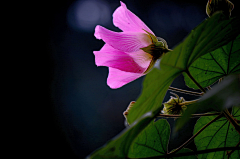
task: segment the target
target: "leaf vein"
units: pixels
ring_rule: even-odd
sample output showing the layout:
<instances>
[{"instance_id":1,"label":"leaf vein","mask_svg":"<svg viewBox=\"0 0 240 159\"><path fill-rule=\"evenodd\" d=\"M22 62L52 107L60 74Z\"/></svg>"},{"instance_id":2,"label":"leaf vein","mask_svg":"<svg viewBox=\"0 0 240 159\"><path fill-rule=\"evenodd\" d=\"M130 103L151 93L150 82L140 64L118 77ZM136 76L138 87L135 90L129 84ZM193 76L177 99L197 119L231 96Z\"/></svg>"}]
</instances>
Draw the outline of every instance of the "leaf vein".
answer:
<instances>
[{"instance_id":1,"label":"leaf vein","mask_svg":"<svg viewBox=\"0 0 240 159\"><path fill-rule=\"evenodd\" d=\"M238 71L239 70L232 71L240 65L240 64L239 62L230 72L231 73Z\"/></svg>"},{"instance_id":2,"label":"leaf vein","mask_svg":"<svg viewBox=\"0 0 240 159\"><path fill-rule=\"evenodd\" d=\"M204 71L212 72L217 73L224 75L224 73L216 71L207 70L193 66L190 66L196 69L198 69ZM199 72L199 74L200 74L200 73Z\"/></svg>"},{"instance_id":3,"label":"leaf vein","mask_svg":"<svg viewBox=\"0 0 240 159\"><path fill-rule=\"evenodd\" d=\"M158 136L159 134L160 143L161 141L161 146L164 152L166 153L165 148L164 150L162 139L158 129L157 128L155 124L154 126L156 129ZM161 133L162 135L163 130Z\"/></svg>"},{"instance_id":4,"label":"leaf vein","mask_svg":"<svg viewBox=\"0 0 240 159\"><path fill-rule=\"evenodd\" d=\"M211 138L209 142L206 147L208 147L211 142L215 136L222 128L227 122L227 120L214 134Z\"/></svg>"},{"instance_id":5,"label":"leaf vein","mask_svg":"<svg viewBox=\"0 0 240 159\"><path fill-rule=\"evenodd\" d=\"M216 60L210 52L210 54L211 56L218 66L221 68L224 73L225 74L227 73L225 71L222 67Z\"/></svg>"},{"instance_id":6,"label":"leaf vein","mask_svg":"<svg viewBox=\"0 0 240 159\"><path fill-rule=\"evenodd\" d=\"M144 144L136 143L137 145L145 147L155 151L161 154L165 154L149 146Z\"/></svg>"}]
</instances>

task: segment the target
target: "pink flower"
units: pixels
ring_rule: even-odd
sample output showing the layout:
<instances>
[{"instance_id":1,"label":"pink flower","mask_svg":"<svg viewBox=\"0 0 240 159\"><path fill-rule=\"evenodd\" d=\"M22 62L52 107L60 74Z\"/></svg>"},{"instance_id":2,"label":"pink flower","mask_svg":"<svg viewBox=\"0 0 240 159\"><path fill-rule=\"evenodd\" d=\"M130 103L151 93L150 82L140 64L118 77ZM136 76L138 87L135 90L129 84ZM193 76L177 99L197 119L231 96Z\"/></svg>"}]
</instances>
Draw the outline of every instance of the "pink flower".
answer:
<instances>
[{"instance_id":1,"label":"pink flower","mask_svg":"<svg viewBox=\"0 0 240 159\"><path fill-rule=\"evenodd\" d=\"M127 9L126 5L121 1L121 6L117 8L113 14L113 22L116 27L120 28L124 32L114 32L107 29L101 26L96 26L94 35L98 39L102 39L106 44L102 47L100 51L94 51L95 58L95 62L97 66L105 66L109 67L109 72L107 80L108 87L115 89L121 87L126 84L146 74L147 72L159 57L160 58L163 53L168 51L167 46L165 40L161 39L163 41L158 41L156 37L152 31L133 13Z\"/></svg>"}]
</instances>

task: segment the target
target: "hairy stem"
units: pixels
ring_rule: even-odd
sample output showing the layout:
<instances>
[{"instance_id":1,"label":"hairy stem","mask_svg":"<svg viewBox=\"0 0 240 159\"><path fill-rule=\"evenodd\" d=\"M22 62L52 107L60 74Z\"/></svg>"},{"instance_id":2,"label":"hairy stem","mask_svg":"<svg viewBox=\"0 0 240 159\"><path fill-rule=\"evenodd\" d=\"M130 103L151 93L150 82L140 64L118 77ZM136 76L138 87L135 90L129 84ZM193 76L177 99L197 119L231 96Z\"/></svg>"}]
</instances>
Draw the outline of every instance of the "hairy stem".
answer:
<instances>
[{"instance_id":1,"label":"hairy stem","mask_svg":"<svg viewBox=\"0 0 240 159\"><path fill-rule=\"evenodd\" d=\"M152 157L148 157L144 159L152 159L167 158L171 158L175 157L188 156L200 154L215 152L219 151L234 150L239 150L240 148L238 147L222 147L220 148L215 148L211 149L201 150L194 152L181 153L175 154L169 154L158 156Z\"/></svg>"},{"instance_id":2,"label":"hairy stem","mask_svg":"<svg viewBox=\"0 0 240 159\"><path fill-rule=\"evenodd\" d=\"M199 101L199 99L195 99L197 100L187 101L180 103L177 104L179 105L187 105L192 104L198 101Z\"/></svg>"},{"instance_id":3,"label":"hairy stem","mask_svg":"<svg viewBox=\"0 0 240 159\"><path fill-rule=\"evenodd\" d=\"M188 69L185 71L186 73L189 77L199 88L202 92L206 93L206 90L196 81L190 73Z\"/></svg>"},{"instance_id":4,"label":"hairy stem","mask_svg":"<svg viewBox=\"0 0 240 159\"><path fill-rule=\"evenodd\" d=\"M196 117L209 116L219 115L221 113L206 113L204 114L192 114L191 117ZM182 115L170 115L164 114L160 114L156 117L164 117L177 118L182 117Z\"/></svg>"},{"instance_id":5,"label":"hairy stem","mask_svg":"<svg viewBox=\"0 0 240 159\"><path fill-rule=\"evenodd\" d=\"M169 87L169 90L182 93L187 94L198 96L202 96L204 94L202 93L201 93L190 91L185 90L173 87Z\"/></svg>"},{"instance_id":6,"label":"hairy stem","mask_svg":"<svg viewBox=\"0 0 240 159\"><path fill-rule=\"evenodd\" d=\"M191 142L192 142L197 135L198 135L206 128L211 124L222 117L224 115L222 113L216 117L211 121L203 127L195 134L187 141L179 147L173 151L167 154L173 154L179 151L186 146Z\"/></svg>"}]
</instances>

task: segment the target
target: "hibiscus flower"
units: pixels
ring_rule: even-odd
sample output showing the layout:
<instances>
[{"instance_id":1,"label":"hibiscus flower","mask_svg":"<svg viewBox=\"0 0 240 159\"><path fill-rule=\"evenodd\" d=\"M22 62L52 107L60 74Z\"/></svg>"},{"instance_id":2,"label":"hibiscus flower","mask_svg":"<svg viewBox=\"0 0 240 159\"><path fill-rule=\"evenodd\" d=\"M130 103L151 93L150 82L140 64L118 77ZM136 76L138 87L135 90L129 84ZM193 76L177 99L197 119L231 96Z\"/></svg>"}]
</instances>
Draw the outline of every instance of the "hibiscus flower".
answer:
<instances>
[{"instance_id":1,"label":"hibiscus flower","mask_svg":"<svg viewBox=\"0 0 240 159\"><path fill-rule=\"evenodd\" d=\"M165 40L161 38L157 38L151 30L133 13L127 9L126 5L121 1L121 6L117 8L113 14L113 24L124 32L117 32L111 31L101 26L97 25L95 29L95 33L94 36L98 39L102 39L105 43L105 44L100 51L94 51L95 58L95 62L97 66L105 66L109 67L109 72L107 80L107 83L110 88L115 89L121 87L126 84L144 75L149 71L156 61L158 59L165 53L169 51L167 44Z\"/></svg>"}]
</instances>

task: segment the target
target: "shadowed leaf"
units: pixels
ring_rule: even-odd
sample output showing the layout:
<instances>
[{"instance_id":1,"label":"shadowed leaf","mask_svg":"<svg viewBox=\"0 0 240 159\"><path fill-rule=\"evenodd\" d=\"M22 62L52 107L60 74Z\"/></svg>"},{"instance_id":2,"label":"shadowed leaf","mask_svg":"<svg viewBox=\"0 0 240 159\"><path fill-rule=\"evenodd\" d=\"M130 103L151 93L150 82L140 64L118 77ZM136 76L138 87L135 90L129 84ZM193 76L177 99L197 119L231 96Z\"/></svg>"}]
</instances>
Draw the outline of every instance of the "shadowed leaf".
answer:
<instances>
[{"instance_id":1,"label":"shadowed leaf","mask_svg":"<svg viewBox=\"0 0 240 159\"><path fill-rule=\"evenodd\" d=\"M238 37L234 40L223 46L209 53L204 55L199 58L190 66L189 71L191 74L195 79L203 88L211 85L219 79L230 74L235 74L240 73L240 35L238 35ZM184 76L186 84L189 88L199 89L185 73L184 72Z\"/></svg>"},{"instance_id":2,"label":"shadowed leaf","mask_svg":"<svg viewBox=\"0 0 240 159\"><path fill-rule=\"evenodd\" d=\"M197 147L197 150L201 150L217 148L226 147L235 147L238 143L240 140L240 136L238 133L225 117L219 119L210 125L199 134L194 140ZM200 159L227 159L226 151L219 151L215 152L207 153L203 154L199 154L198 157ZM210 117L201 117L197 122L194 129L194 134L199 131L199 130L213 119L216 117L212 116ZM233 107L232 114L235 118L239 120L240 118L240 111L238 107ZM231 155L230 159L235 159L239 158L240 154L240 150L235 150Z\"/></svg>"},{"instance_id":3,"label":"shadowed leaf","mask_svg":"<svg viewBox=\"0 0 240 159\"><path fill-rule=\"evenodd\" d=\"M135 140L130 148L129 155L130 158L142 158L156 156L164 154L168 153L167 152L167 148L168 142L170 135L170 127L168 123L165 119L162 119L155 122L154 121L145 128L139 135Z\"/></svg>"}]
</instances>

